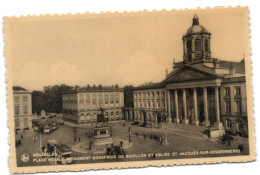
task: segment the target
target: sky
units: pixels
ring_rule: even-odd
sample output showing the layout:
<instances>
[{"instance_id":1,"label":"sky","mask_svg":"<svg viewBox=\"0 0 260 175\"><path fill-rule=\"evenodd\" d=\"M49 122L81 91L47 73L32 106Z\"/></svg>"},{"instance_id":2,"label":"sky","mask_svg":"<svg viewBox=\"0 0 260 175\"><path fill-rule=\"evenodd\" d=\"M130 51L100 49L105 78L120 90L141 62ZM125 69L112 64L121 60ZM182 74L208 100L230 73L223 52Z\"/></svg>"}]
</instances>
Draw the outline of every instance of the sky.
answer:
<instances>
[{"instance_id":1,"label":"sky","mask_svg":"<svg viewBox=\"0 0 260 175\"><path fill-rule=\"evenodd\" d=\"M192 19L196 12L199 19L200 25L204 26L211 34L211 45L212 57L224 60L240 61L248 48L248 22L247 11L241 8L231 9L207 9L203 10L148 12L113 14L95 14L55 16L49 16L13 18L9 20L9 27L7 31L9 37L11 57L6 59L11 59L12 79L13 85L18 85L30 90L42 90L44 86L61 84L85 86L94 84L111 85L117 84L122 87L130 84L137 86L146 82L157 82L161 81L165 78L166 70L171 71L173 59L177 62L183 60L183 52L182 37L192 24Z\"/></svg>"}]
</instances>

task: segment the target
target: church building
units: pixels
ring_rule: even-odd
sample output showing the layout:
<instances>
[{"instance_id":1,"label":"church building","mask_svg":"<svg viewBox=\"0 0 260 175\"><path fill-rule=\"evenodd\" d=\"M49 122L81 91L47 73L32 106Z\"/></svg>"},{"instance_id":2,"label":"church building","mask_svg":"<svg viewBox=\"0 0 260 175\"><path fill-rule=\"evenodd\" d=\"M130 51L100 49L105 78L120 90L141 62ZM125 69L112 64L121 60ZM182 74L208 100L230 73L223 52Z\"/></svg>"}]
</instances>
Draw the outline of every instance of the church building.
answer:
<instances>
[{"instance_id":1,"label":"church building","mask_svg":"<svg viewBox=\"0 0 260 175\"><path fill-rule=\"evenodd\" d=\"M247 106L245 68L245 60L243 58L238 62L220 60L211 56L211 33L206 28L199 24L199 18L195 15L192 22L192 26L187 30L186 34L182 37L183 43L183 60L180 62L173 62L173 70L167 74L165 79L158 83L152 83L134 88L133 97L135 107L124 112L124 119L132 121L138 121L142 124L156 126L163 122L170 123L178 123L186 125L199 125L207 127L210 126L215 129L228 131L231 133L247 136Z\"/></svg>"}]
</instances>

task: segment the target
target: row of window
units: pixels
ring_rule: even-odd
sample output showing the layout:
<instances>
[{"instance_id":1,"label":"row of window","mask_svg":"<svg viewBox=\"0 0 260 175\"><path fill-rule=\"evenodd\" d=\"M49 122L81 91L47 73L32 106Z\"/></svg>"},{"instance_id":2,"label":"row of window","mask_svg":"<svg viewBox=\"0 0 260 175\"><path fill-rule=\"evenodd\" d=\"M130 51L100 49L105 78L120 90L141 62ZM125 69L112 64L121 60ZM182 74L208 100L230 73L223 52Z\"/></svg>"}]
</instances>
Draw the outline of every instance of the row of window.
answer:
<instances>
[{"instance_id":1,"label":"row of window","mask_svg":"<svg viewBox=\"0 0 260 175\"><path fill-rule=\"evenodd\" d=\"M156 91L157 92L151 91L152 92L149 91L147 92L135 92L135 96L134 94L135 99L138 98L151 98L149 97L154 98L156 96L158 99L161 95L162 98L165 98L165 92L163 91L164 92Z\"/></svg>"},{"instance_id":2,"label":"row of window","mask_svg":"<svg viewBox=\"0 0 260 175\"><path fill-rule=\"evenodd\" d=\"M21 96L23 97L19 96L14 96L14 101L15 103L19 103L20 101L21 98L22 100L22 102L28 102L28 96Z\"/></svg>"},{"instance_id":3,"label":"row of window","mask_svg":"<svg viewBox=\"0 0 260 175\"><path fill-rule=\"evenodd\" d=\"M226 125L227 129L232 129L233 124L239 125L238 126L238 130L243 131L245 129L245 125L243 121L242 120L238 120L237 123L232 122L232 120L228 119L226 121Z\"/></svg>"},{"instance_id":4,"label":"row of window","mask_svg":"<svg viewBox=\"0 0 260 175\"><path fill-rule=\"evenodd\" d=\"M234 88L235 92L234 95L236 96L240 96L241 94L241 87L239 86L235 86ZM225 97L229 97L230 95L230 87L224 87L224 95Z\"/></svg>"},{"instance_id":5,"label":"row of window","mask_svg":"<svg viewBox=\"0 0 260 175\"><path fill-rule=\"evenodd\" d=\"M187 52L188 59L191 60L192 56L192 42L191 40L187 40L186 44ZM195 51L201 51L202 49L202 40L200 38L196 38L194 41L194 47ZM209 52L209 41L208 39L204 39L204 48L205 52ZM195 55L196 58L200 58L201 57L200 53L199 55Z\"/></svg>"},{"instance_id":6,"label":"row of window","mask_svg":"<svg viewBox=\"0 0 260 175\"><path fill-rule=\"evenodd\" d=\"M161 102L157 100L158 101L153 102L153 101L146 100L148 101L144 100L143 99L143 103L140 99L139 101L135 100L135 104L134 104L136 108L140 107L140 108L144 107L144 108L148 107L146 108L155 108L157 109L161 107L165 108L166 103L165 102L163 99Z\"/></svg>"},{"instance_id":7,"label":"row of window","mask_svg":"<svg viewBox=\"0 0 260 175\"><path fill-rule=\"evenodd\" d=\"M233 112L237 113L241 113L242 112L242 108L241 101L235 101L235 111ZM231 113L231 102L228 100L226 100L225 103L225 113Z\"/></svg>"},{"instance_id":8,"label":"row of window","mask_svg":"<svg viewBox=\"0 0 260 175\"><path fill-rule=\"evenodd\" d=\"M15 114L28 114L28 106L23 106L23 112L20 111L20 106L15 106L14 110L15 108Z\"/></svg>"},{"instance_id":9,"label":"row of window","mask_svg":"<svg viewBox=\"0 0 260 175\"><path fill-rule=\"evenodd\" d=\"M79 109L84 109L84 107L86 108L97 107L101 107L99 106L105 107L109 107L109 105L108 101L99 101L99 100L97 101L96 99L92 99L92 102L89 100L88 99L84 105L84 101L80 101L79 104ZM75 102L63 102L63 107L69 109L77 109L77 103ZM114 100L116 101L110 101L111 106L119 106L119 101L120 103L119 99Z\"/></svg>"},{"instance_id":10,"label":"row of window","mask_svg":"<svg viewBox=\"0 0 260 175\"><path fill-rule=\"evenodd\" d=\"M108 107L108 105L106 102L104 106L102 102L97 103L99 104L97 105L96 101L92 101L92 106L97 107L101 107L99 106L104 107ZM80 102L79 107L79 109L84 109L84 102ZM114 101L116 102L114 103L110 103L113 104L112 106L114 106L115 103L115 105L117 108L119 105L119 101ZM87 103L85 107L86 108L91 108L91 107L90 103Z\"/></svg>"},{"instance_id":11,"label":"row of window","mask_svg":"<svg viewBox=\"0 0 260 175\"><path fill-rule=\"evenodd\" d=\"M86 98L86 100L97 99L102 101L103 99L103 98L108 101L110 98L110 100L119 99L119 93L112 93L108 94L108 93L103 94L105 93L93 94L85 94L81 93L83 94L79 94L79 97L80 101L84 101ZM64 101L71 100L77 100L77 99L76 95L65 95L64 97L63 95L63 99Z\"/></svg>"},{"instance_id":12,"label":"row of window","mask_svg":"<svg viewBox=\"0 0 260 175\"><path fill-rule=\"evenodd\" d=\"M105 116L115 116L113 115L118 116L119 116L120 112L121 111L118 111L114 112L116 111L113 111L109 112L105 112ZM97 114L95 111L91 116L91 113L87 113L86 116L87 117L93 116L97 116ZM81 114L81 116L84 116L84 114Z\"/></svg>"}]
</instances>

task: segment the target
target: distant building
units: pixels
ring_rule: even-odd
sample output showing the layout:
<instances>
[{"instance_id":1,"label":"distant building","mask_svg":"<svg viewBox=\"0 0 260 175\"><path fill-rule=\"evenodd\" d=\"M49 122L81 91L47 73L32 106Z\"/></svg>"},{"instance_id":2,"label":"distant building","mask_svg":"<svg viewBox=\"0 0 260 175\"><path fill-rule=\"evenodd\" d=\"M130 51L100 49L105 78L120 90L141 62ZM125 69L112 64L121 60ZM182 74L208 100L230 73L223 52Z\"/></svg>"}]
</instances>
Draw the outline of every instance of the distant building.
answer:
<instances>
[{"instance_id":1,"label":"distant building","mask_svg":"<svg viewBox=\"0 0 260 175\"><path fill-rule=\"evenodd\" d=\"M183 40L183 61L179 62L173 62L173 70L168 74L164 80L158 83L152 83L135 88L133 93L134 99L134 109L125 110L125 120L138 121L142 123L157 125L162 122L169 122L208 126L212 126L218 129L224 129L233 133L243 135L247 135L247 105L246 88L245 65L245 60L241 58L241 62L224 61L211 57L211 43L210 45L211 34L204 27L199 24L199 18L195 15L193 19L193 24L182 38Z\"/></svg>"},{"instance_id":2,"label":"distant building","mask_svg":"<svg viewBox=\"0 0 260 175\"><path fill-rule=\"evenodd\" d=\"M63 116L64 120L75 123L89 123L96 122L97 118L97 114L100 114L100 108L103 108L105 111L105 117L110 121L118 120L122 119L122 108L124 105L123 89L116 86L104 86L98 85L100 86L77 88L68 92L64 92L62 95L63 111Z\"/></svg>"},{"instance_id":3,"label":"distant building","mask_svg":"<svg viewBox=\"0 0 260 175\"><path fill-rule=\"evenodd\" d=\"M14 109L14 113L15 129L21 129L28 128L28 129L32 128L32 103L31 92L23 88L18 86L14 86L13 89L13 99Z\"/></svg>"}]
</instances>

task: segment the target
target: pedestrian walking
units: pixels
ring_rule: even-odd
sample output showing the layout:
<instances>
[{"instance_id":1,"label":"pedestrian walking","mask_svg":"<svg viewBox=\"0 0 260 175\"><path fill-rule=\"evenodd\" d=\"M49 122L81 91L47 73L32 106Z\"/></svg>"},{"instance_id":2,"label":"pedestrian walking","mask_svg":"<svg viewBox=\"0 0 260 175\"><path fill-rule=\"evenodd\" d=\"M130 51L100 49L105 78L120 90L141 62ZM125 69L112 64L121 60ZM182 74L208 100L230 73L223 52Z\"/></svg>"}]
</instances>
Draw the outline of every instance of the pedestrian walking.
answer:
<instances>
[{"instance_id":1,"label":"pedestrian walking","mask_svg":"<svg viewBox=\"0 0 260 175\"><path fill-rule=\"evenodd\" d=\"M78 139L78 142L80 142L80 136Z\"/></svg>"},{"instance_id":2,"label":"pedestrian walking","mask_svg":"<svg viewBox=\"0 0 260 175\"><path fill-rule=\"evenodd\" d=\"M21 136L21 139L23 139L23 133Z\"/></svg>"},{"instance_id":3,"label":"pedestrian walking","mask_svg":"<svg viewBox=\"0 0 260 175\"><path fill-rule=\"evenodd\" d=\"M156 153L153 153L153 158L156 158Z\"/></svg>"},{"instance_id":4,"label":"pedestrian walking","mask_svg":"<svg viewBox=\"0 0 260 175\"><path fill-rule=\"evenodd\" d=\"M120 145L122 148L123 144L123 141L120 141Z\"/></svg>"}]
</instances>

